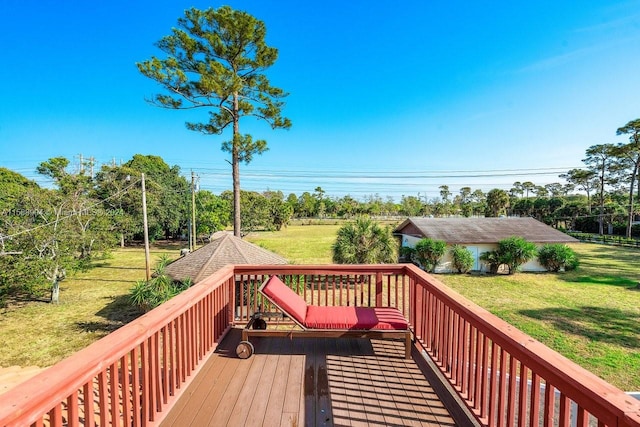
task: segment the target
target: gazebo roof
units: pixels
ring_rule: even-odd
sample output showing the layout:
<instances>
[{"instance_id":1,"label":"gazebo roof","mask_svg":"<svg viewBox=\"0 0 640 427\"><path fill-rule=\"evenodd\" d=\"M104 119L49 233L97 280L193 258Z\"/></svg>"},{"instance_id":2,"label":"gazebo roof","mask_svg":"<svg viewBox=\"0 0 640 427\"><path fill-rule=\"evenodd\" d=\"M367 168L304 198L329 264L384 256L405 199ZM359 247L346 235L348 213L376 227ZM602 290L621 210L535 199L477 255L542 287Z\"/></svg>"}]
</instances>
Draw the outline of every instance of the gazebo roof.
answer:
<instances>
[{"instance_id":1,"label":"gazebo roof","mask_svg":"<svg viewBox=\"0 0 640 427\"><path fill-rule=\"evenodd\" d=\"M210 243L178 259L167 266L165 271L173 280L182 281L189 278L196 283L212 274L219 269L230 264L240 265L253 264L288 264L287 260L276 254L239 238L228 232L218 232L213 235Z\"/></svg>"}]
</instances>

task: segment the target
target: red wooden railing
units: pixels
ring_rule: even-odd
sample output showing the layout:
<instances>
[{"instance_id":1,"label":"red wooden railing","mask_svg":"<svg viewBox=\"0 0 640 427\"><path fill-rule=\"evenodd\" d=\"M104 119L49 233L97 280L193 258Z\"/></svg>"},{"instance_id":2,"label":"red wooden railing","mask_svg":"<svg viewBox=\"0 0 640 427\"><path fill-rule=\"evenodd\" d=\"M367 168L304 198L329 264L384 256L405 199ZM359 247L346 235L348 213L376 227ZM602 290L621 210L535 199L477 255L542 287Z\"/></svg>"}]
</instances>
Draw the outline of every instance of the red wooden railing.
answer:
<instances>
[{"instance_id":1,"label":"red wooden railing","mask_svg":"<svg viewBox=\"0 0 640 427\"><path fill-rule=\"evenodd\" d=\"M433 277L411 265L289 266L244 266L226 267L184 293L35 377L0 396L0 426L47 425L112 425L135 426L157 425L196 373L200 364L213 350L234 322L244 324L251 312L276 310L260 298L256 290L266 277L276 274L314 305L393 306L399 308L411 322L418 348L424 350L442 372L480 423L490 426L615 426L640 427L640 403L457 294Z\"/></svg>"},{"instance_id":2,"label":"red wooden railing","mask_svg":"<svg viewBox=\"0 0 640 427\"><path fill-rule=\"evenodd\" d=\"M185 386L194 376L201 361L213 350L232 325L233 268L228 266L187 291L27 381L0 395L0 426L108 426L144 426L156 424L175 401Z\"/></svg>"},{"instance_id":3,"label":"red wooden railing","mask_svg":"<svg viewBox=\"0 0 640 427\"><path fill-rule=\"evenodd\" d=\"M640 402L621 391L451 290L431 276L412 266L406 268L411 282L411 311L410 322L414 328L417 342L437 365L482 425L491 426L640 426Z\"/></svg>"}]
</instances>

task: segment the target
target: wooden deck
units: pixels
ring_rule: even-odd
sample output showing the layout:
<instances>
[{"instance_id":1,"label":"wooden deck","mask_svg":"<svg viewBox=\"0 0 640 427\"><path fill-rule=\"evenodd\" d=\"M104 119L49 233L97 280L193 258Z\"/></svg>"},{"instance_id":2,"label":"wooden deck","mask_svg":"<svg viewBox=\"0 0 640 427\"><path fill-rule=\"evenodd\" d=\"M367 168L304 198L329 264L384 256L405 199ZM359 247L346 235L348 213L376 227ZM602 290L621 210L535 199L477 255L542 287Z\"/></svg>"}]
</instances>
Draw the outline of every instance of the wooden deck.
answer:
<instances>
[{"instance_id":1,"label":"wooden deck","mask_svg":"<svg viewBox=\"0 0 640 427\"><path fill-rule=\"evenodd\" d=\"M405 360L403 343L392 341L349 339L304 338L300 339L276 338L258 338L254 340L256 354L244 361L236 357L235 348L240 339L240 330L234 329L222 342L215 353L210 357L161 425L165 427L172 426L376 426L420 425L425 426L455 426L455 422L427 380L421 366L413 360ZM414 359L421 359L414 347Z\"/></svg>"}]
</instances>

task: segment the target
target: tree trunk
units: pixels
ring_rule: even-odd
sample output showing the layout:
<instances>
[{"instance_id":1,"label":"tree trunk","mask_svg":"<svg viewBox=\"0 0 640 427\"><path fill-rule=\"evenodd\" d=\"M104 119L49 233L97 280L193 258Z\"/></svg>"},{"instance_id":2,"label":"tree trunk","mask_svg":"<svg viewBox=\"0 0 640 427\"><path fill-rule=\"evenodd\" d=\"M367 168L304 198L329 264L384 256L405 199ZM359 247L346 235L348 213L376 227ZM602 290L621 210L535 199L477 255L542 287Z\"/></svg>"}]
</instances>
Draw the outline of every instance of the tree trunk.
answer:
<instances>
[{"instance_id":1,"label":"tree trunk","mask_svg":"<svg viewBox=\"0 0 640 427\"><path fill-rule=\"evenodd\" d=\"M59 302L59 268L57 264L53 273L52 277L48 278L52 280L51 299L50 302L53 304L58 304Z\"/></svg>"},{"instance_id":2,"label":"tree trunk","mask_svg":"<svg viewBox=\"0 0 640 427\"><path fill-rule=\"evenodd\" d=\"M56 277L54 280L51 292L51 303L56 304L60 303L59 302L59 282Z\"/></svg>"},{"instance_id":3,"label":"tree trunk","mask_svg":"<svg viewBox=\"0 0 640 427\"><path fill-rule=\"evenodd\" d=\"M233 125L232 158L232 169L233 191L233 214L234 236L241 237L241 221L240 198L239 158L239 149L238 145L240 142L238 110L238 94L234 92L233 100L234 112Z\"/></svg>"},{"instance_id":4,"label":"tree trunk","mask_svg":"<svg viewBox=\"0 0 640 427\"><path fill-rule=\"evenodd\" d=\"M632 174L631 178L629 196L629 205L627 226L626 235L627 238L631 238L632 229L632 225L634 217L634 189L638 168L640 166L640 162L636 162L635 168Z\"/></svg>"},{"instance_id":5,"label":"tree trunk","mask_svg":"<svg viewBox=\"0 0 640 427\"><path fill-rule=\"evenodd\" d=\"M599 222L599 235L603 235L604 233L603 222L604 224L604 202L603 185L601 188L600 202L599 213L598 224Z\"/></svg>"}]
</instances>

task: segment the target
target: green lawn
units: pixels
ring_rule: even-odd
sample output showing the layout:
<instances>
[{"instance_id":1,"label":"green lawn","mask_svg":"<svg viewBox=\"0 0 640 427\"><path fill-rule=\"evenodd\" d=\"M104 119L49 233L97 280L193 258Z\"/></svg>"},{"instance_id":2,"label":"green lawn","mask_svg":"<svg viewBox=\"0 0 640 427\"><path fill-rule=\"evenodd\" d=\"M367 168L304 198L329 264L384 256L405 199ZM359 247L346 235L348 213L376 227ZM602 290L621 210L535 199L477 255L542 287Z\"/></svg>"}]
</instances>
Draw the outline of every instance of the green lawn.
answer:
<instances>
[{"instance_id":1,"label":"green lawn","mask_svg":"<svg viewBox=\"0 0 640 427\"><path fill-rule=\"evenodd\" d=\"M292 225L277 232L262 232L252 233L245 237L246 240L278 254L282 256L292 264L330 264L332 261L332 246L336 238L336 234L341 225L330 224L332 225Z\"/></svg>"},{"instance_id":2,"label":"green lawn","mask_svg":"<svg viewBox=\"0 0 640 427\"><path fill-rule=\"evenodd\" d=\"M578 271L566 273L518 273L512 276L464 275L437 275L438 279L470 299L615 385L627 391L640 390L640 291L632 289L640 279L640 250L590 244L575 244L574 248L582 261ZM134 282L144 278L144 254L142 248L116 250L112 257L98 263L98 267L88 272L79 273L63 282L60 305L53 305L42 302L32 302L0 311L0 342L4 346L0 356L0 366L21 365L49 366L122 325L139 314L126 303L127 294ZM246 239L283 256L295 264L331 264L331 248L339 225L326 225L295 225L278 232L252 233ZM179 255L177 248L156 248L152 253L153 262L164 252L175 258Z\"/></svg>"},{"instance_id":3,"label":"green lawn","mask_svg":"<svg viewBox=\"0 0 640 427\"><path fill-rule=\"evenodd\" d=\"M141 314L128 304L128 292L134 283L145 278L144 248L128 248L114 251L111 257L95 262L96 268L86 272L79 272L61 283L60 303L56 305L45 302L34 301L18 303L0 311L0 341L2 348L0 355L0 366L50 366L109 333ZM179 257L179 249L167 249L155 248L151 253L152 268L161 254L166 253L171 256Z\"/></svg>"}]
</instances>

